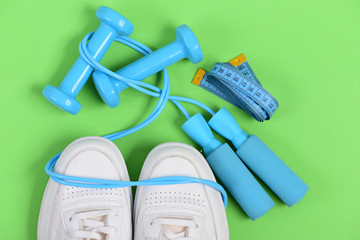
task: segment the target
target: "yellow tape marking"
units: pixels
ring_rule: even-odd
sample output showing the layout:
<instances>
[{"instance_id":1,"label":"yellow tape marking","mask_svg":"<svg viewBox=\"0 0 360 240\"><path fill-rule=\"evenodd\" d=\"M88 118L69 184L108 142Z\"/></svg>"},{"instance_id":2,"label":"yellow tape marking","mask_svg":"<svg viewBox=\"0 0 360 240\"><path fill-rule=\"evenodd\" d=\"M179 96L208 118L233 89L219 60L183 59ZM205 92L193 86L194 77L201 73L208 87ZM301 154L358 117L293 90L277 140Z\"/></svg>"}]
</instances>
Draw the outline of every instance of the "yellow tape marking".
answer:
<instances>
[{"instance_id":1,"label":"yellow tape marking","mask_svg":"<svg viewBox=\"0 0 360 240\"><path fill-rule=\"evenodd\" d=\"M242 54L229 61L229 63L230 63L235 67L236 67L247 61L245 56L246 55Z\"/></svg>"},{"instance_id":2,"label":"yellow tape marking","mask_svg":"<svg viewBox=\"0 0 360 240\"><path fill-rule=\"evenodd\" d=\"M200 85L201 82L206 72L203 69L199 68L195 74L194 79L193 77L192 83L196 85Z\"/></svg>"}]
</instances>

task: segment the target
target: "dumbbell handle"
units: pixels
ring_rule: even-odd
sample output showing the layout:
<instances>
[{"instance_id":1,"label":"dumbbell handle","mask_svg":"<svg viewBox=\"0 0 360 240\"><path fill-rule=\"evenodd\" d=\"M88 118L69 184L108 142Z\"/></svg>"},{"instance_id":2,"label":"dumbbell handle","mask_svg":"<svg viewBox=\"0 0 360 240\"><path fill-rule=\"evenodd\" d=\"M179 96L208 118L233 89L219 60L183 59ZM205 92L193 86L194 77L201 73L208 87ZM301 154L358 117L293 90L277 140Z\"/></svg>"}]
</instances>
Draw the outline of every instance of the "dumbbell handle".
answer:
<instances>
[{"instance_id":1,"label":"dumbbell handle","mask_svg":"<svg viewBox=\"0 0 360 240\"><path fill-rule=\"evenodd\" d=\"M66 92L72 96L76 96L80 91L95 68L89 65L86 61L79 57L74 64L70 70L67 74L59 87L62 90ZM98 61L103 57L110 46L117 36L117 34L114 29L107 25L102 23L94 34L89 41L87 45L88 50L92 57L97 61ZM73 79L77 79L75 83Z\"/></svg>"},{"instance_id":2,"label":"dumbbell handle","mask_svg":"<svg viewBox=\"0 0 360 240\"><path fill-rule=\"evenodd\" d=\"M140 81L156 73L169 66L186 57L186 53L183 49L182 45L177 39L175 41L155 51L150 54L143 57L131 64L124 67L116 72L119 75L128 78ZM117 90L118 94L129 86L119 81L115 81L116 92Z\"/></svg>"},{"instance_id":3,"label":"dumbbell handle","mask_svg":"<svg viewBox=\"0 0 360 240\"><path fill-rule=\"evenodd\" d=\"M175 29L176 36L176 40L169 44L151 53L123 68L116 72L117 74L124 77L140 81L158 72L172 64L184 58L188 58L191 62L196 63L202 60L203 55L197 39L189 27L185 25L181 25ZM101 97L106 104L111 107L115 107L120 104L120 100L119 96L120 92L128 87L127 83L120 82L100 71L95 71L93 75L94 83Z\"/></svg>"},{"instance_id":4,"label":"dumbbell handle","mask_svg":"<svg viewBox=\"0 0 360 240\"><path fill-rule=\"evenodd\" d=\"M61 83L59 87L55 87L51 85L47 85L43 90L43 94L46 99L56 106L65 111L72 114L77 114L81 108L81 104L76 99L76 97L89 78L94 69L91 65L90 65L80 56L75 62ZM88 41L87 46L86 46L91 58L99 62L118 35L130 35L133 30L133 25L124 17L115 11L107 7L101 6L96 12L96 16L100 21L100 25Z\"/></svg>"}]
</instances>

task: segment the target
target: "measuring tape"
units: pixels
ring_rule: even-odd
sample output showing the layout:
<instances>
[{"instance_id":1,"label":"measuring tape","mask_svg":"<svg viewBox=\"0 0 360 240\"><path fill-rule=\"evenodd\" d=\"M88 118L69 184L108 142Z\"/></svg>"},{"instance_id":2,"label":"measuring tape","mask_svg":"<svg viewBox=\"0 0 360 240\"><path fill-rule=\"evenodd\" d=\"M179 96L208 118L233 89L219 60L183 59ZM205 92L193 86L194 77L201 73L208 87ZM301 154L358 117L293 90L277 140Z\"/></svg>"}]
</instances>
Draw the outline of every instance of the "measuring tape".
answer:
<instances>
[{"instance_id":1,"label":"measuring tape","mask_svg":"<svg viewBox=\"0 0 360 240\"><path fill-rule=\"evenodd\" d=\"M278 101L266 90L262 86L247 61L244 54L242 54L227 63L216 63L208 73L204 70L200 68L197 71L192 81L192 83L201 87L220 97L226 101L238 107L246 112L258 121L262 122L265 120L269 120L279 106Z\"/></svg>"}]
</instances>

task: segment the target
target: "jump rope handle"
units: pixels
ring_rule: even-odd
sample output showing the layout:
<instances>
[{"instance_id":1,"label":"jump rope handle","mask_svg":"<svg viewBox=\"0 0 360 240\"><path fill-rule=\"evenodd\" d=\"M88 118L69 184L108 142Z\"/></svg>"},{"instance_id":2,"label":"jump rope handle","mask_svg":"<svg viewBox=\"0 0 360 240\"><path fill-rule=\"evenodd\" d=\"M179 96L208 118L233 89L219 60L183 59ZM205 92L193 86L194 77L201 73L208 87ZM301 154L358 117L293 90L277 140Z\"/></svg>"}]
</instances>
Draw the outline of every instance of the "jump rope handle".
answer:
<instances>
[{"instance_id":1,"label":"jump rope handle","mask_svg":"<svg viewBox=\"0 0 360 240\"><path fill-rule=\"evenodd\" d=\"M257 136L248 134L242 130L232 115L224 108L221 108L212 118L209 122L209 124L214 130L227 139L231 141L237 150L236 153L245 164L249 168L285 203L290 207L300 201L305 195L309 188L307 184L297 175L261 140Z\"/></svg>"},{"instance_id":2,"label":"jump rope handle","mask_svg":"<svg viewBox=\"0 0 360 240\"><path fill-rule=\"evenodd\" d=\"M275 204L269 196L230 147L227 143L223 144L215 139L211 130L206 121L200 113L198 113L189 119L182 127L186 134L202 147L203 147L208 162L215 174L220 180L250 218L254 220L262 216L272 208Z\"/></svg>"}]
</instances>

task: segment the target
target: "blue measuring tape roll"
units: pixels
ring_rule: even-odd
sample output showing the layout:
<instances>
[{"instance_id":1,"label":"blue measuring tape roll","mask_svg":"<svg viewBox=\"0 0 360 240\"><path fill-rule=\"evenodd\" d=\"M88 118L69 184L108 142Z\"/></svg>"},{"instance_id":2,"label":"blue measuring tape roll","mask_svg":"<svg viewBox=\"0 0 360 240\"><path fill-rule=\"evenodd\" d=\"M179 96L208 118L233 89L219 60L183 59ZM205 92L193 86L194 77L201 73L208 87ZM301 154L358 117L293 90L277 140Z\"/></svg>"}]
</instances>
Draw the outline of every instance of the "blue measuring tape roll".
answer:
<instances>
[{"instance_id":1,"label":"blue measuring tape roll","mask_svg":"<svg viewBox=\"0 0 360 240\"><path fill-rule=\"evenodd\" d=\"M230 103L238 107L246 112L258 121L262 122L271 118L279 106L278 102L268 91L264 89L246 60L245 56L243 54L227 63L216 63L208 73L202 69L198 69L192 82L220 97Z\"/></svg>"}]
</instances>

